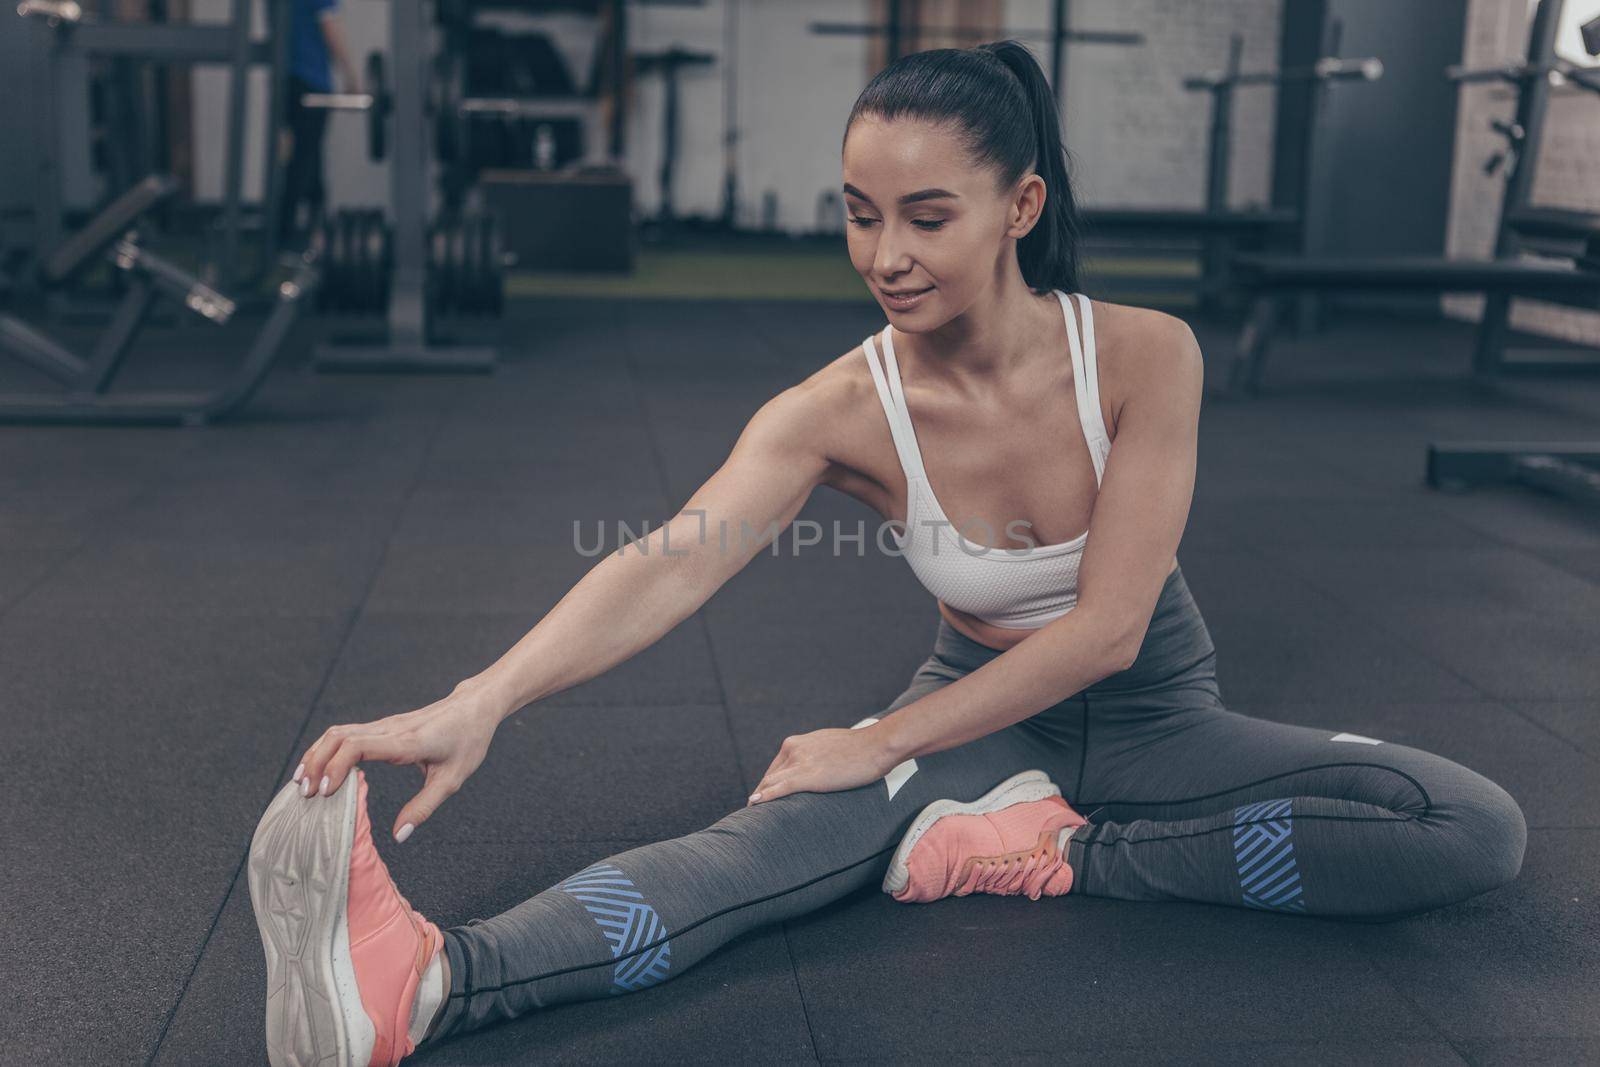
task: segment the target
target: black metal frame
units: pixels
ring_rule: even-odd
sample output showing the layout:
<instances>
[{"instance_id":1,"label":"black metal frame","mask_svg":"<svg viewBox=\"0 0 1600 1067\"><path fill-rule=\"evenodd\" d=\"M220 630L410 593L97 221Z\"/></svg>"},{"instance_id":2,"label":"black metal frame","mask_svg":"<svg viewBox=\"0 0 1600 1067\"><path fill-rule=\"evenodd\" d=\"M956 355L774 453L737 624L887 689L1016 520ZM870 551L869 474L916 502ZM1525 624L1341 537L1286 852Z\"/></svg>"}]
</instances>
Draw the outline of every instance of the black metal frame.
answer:
<instances>
[{"instance_id":1,"label":"black metal frame","mask_svg":"<svg viewBox=\"0 0 1600 1067\"><path fill-rule=\"evenodd\" d=\"M1430 487L1449 490L1464 490L1478 485L1516 483L1600 504L1600 442L1454 442L1429 444L1426 481Z\"/></svg>"},{"instance_id":2,"label":"black metal frame","mask_svg":"<svg viewBox=\"0 0 1600 1067\"><path fill-rule=\"evenodd\" d=\"M1199 240L1202 270L1198 304L1204 311L1222 310L1234 288L1231 265L1236 254L1274 249L1303 251L1305 203L1293 208L1231 210L1228 205L1228 188L1231 171L1231 130L1235 88L1241 85L1269 85L1280 88L1292 83L1311 83L1315 92L1334 80L1375 80L1382 75L1382 63L1373 57L1345 61L1331 55L1338 50L1337 33L1325 42L1324 54L1312 65L1264 71L1241 71L1243 35L1233 34L1225 70L1184 79L1185 89L1209 93L1209 126L1204 206L1198 210L1181 208L1089 209L1083 213L1091 238L1115 233L1177 235ZM1300 151L1308 168L1313 148L1315 122L1308 122ZM1314 118L1319 112L1314 99L1311 114Z\"/></svg>"},{"instance_id":3,"label":"black metal frame","mask_svg":"<svg viewBox=\"0 0 1600 1067\"><path fill-rule=\"evenodd\" d=\"M343 373L358 372L491 373L499 354L494 346L448 344L435 336L428 291L428 235L426 225L430 204L426 177L430 155L425 96L430 65L426 47L427 20L422 0L410 0L390 6L392 92L390 116L393 124L389 170L391 226L392 272L386 312L387 336L377 343L328 340L315 347L314 368L320 372Z\"/></svg>"},{"instance_id":4,"label":"black metal frame","mask_svg":"<svg viewBox=\"0 0 1600 1067\"><path fill-rule=\"evenodd\" d=\"M1596 227L1593 217L1532 207L1530 199L1553 73L1561 70L1554 56L1554 43L1564 0L1540 0L1531 24L1526 62L1520 66L1455 74L1458 80L1502 79L1518 87L1516 123L1503 127L1515 157L1507 178L1493 260L1468 260L1440 257L1401 257L1385 259L1293 257L1249 254L1233 256L1234 273L1244 291L1251 296L1251 309L1238 337L1225 394L1259 391L1283 293L1360 290L1482 293L1488 296L1471 366L1476 379L1485 384L1507 369L1569 369L1599 364L1505 360L1510 298L1520 295L1578 307L1600 307L1600 272L1573 263L1570 267L1544 266L1517 258L1518 252L1561 230L1574 239ZM1596 88L1587 74L1565 75L1588 90Z\"/></svg>"},{"instance_id":5,"label":"black metal frame","mask_svg":"<svg viewBox=\"0 0 1600 1067\"><path fill-rule=\"evenodd\" d=\"M229 97L220 224L222 244L216 262L218 285L227 290L243 279L237 273L248 73L251 66L266 65L274 90L269 128L276 130L284 110L277 73L286 47L289 5L285 0L267 0L274 32L263 45L251 41L251 0L231 0L229 22L215 25L115 23L80 16L76 21L41 17L24 19L37 38L43 78L49 89L36 97L34 151L37 162L34 190L34 244L37 249L55 248L61 243L61 165L56 145L60 127L55 105L62 80L79 77L84 57L107 56L154 63L223 63L229 67ZM276 260L275 231L271 217L277 206L279 180L270 146L264 158L266 196L263 252L252 280L262 278Z\"/></svg>"},{"instance_id":6,"label":"black metal frame","mask_svg":"<svg viewBox=\"0 0 1600 1067\"><path fill-rule=\"evenodd\" d=\"M110 392L110 387L159 296L166 296L213 324L225 324L235 312L234 302L178 266L139 245L135 228L144 213L175 194L178 184L166 176L152 175L125 193L44 261L38 275L41 286L61 285L102 254L129 276L129 287L90 356L85 359L14 316L0 314L0 351L66 384L66 392L0 395L0 423L69 424L129 423L199 425L229 413L247 401L267 375L319 279L314 252L299 259L292 277L279 285L277 302L243 361L222 386L208 392Z\"/></svg>"}]
</instances>

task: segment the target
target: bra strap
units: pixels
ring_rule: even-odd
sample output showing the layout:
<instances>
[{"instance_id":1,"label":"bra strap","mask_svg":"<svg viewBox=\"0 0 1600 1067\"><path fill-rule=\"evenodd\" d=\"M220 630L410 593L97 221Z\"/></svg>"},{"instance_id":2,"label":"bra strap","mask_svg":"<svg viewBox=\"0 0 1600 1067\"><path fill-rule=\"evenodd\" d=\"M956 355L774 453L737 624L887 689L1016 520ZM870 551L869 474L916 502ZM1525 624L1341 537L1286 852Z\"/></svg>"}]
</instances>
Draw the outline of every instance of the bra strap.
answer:
<instances>
[{"instance_id":1,"label":"bra strap","mask_svg":"<svg viewBox=\"0 0 1600 1067\"><path fill-rule=\"evenodd\" d=\"M919 452L901 390L897 365L894 359L889 326L882 333L888 375L880 368L872 334L863 340L863 350L890 427L892 438L905 475L908 480L924 476Z\"/></svg>"},{"instance_id":2,"label":"bra strap","mask_svg":"<svg viewBox=\"0 0 1600 1067\"><path fill-rule=\"evenodd\" d=\"M1098 385L1097 364L1092 315L1087 296L1076 294L1084 319L1084 341L1080 343L1079 333L1068 295L1057 289L1056 294L1063 308L1075 378L1075 391L1080 422L1095 470L1098 484L1103 477L1105 464L1109 455L1110 441L1101 411Z\"/></svg>"}]
</instances>

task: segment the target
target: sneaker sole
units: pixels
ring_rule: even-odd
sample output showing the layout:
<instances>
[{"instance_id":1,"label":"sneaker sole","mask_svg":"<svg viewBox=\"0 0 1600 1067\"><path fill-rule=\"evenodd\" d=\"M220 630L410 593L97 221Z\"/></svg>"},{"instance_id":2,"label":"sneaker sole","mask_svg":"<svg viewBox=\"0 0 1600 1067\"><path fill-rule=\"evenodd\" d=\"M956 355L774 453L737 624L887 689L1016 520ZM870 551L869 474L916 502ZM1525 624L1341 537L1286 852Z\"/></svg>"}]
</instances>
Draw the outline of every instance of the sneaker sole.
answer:
<instances>
[{"instance_id":1,"label":"sneaker sole","mask_svg":"<svg viewBox=\"0 0 1600 1067\"><path fill-rule=\"evenodd\" d=\"M1061 795L1059 788L1042 770L1035 769L1019 773L1004 781L975 801L965 803L947 799L938 800L930 804L915 818L890 863L882 885L883 892L894 894L903 889L909 878L907 863L910 853L923 835L943 816L955 814L985 814L1018 804Z\"/></svg>"},{"instance_id":2,"label":"sneaker sole","mask_svg":"<svg viewBox=\"0 0 1600 1067\"><path fill-rule=\"evenodd\" d=\"M354 836L358 795L353 772L332 797L302 797L297 783L286 784L263 814L252 839L248 868L248 887L267 962L266 1038L271 1067L367 1067L377 1035L362 1005L351 959L347 921L349 862Z\"/></svg>"}]
</instances>

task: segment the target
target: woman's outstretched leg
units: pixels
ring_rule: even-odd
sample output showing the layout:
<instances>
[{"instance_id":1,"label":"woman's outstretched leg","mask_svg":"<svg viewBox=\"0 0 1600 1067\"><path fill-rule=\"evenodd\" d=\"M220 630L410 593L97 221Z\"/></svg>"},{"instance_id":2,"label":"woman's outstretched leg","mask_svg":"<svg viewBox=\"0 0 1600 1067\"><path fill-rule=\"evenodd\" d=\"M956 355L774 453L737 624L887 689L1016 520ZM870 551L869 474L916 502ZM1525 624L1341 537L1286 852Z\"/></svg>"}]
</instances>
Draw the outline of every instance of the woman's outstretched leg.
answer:
<instances>
[{"instance_id":1,"label":"woman's outstretched leg","mask_svg":"<svg viewBox=\"0 0 1600 1067\"><path fill-rule=\"evenodd\" d=\"M1191 900L1293 913L1379 921L1397 918L1467 899L1510 882L1520 870L1527 828L1519 806L1500 786L1472 770L1427 751L1330 729L1303 728L1211 707L1159 717L1120 716L1109 706L1090 721L1093 739L1080 809L1090 820L1068 842L1068 863L1076 874L1071 892L1133 900Z\"/></svg>"},{"instance_id":2,"label":"woman's outstretched leg","mask_svg":"<svg viewBox=\"0 0 1600 1067\"><path fill-rule=\"evenodd\" d=\"M732 938L752 928L807 912L865 886L878 884L911 819L936 798L973 800L1018 771L1078 764L1078 752L1044 751L1038 733L1018 725L952 749L904 762L882 780L855 789L826 793L797 793L733 811L708 828L678 838L652 843L601 859L502 914L443 931L451 975L449 997L430 1040L441 1039L555 1004L634 992L673 978ZM960 677L961 672L931 659L885 715Z\"/></svg>"}]
</instances>

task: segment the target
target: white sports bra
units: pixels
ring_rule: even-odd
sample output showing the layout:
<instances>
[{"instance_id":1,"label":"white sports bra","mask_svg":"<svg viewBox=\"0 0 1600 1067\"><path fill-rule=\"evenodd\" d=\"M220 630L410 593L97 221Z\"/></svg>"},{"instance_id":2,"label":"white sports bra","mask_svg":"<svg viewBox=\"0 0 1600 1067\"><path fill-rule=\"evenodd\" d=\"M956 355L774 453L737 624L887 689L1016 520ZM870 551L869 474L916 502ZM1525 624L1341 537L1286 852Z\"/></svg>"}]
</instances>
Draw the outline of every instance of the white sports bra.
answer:
<instances>
[{"instance_id":1,"label":"white sports bra","mask_svg":"<svg viewBox=\"0 0 1600 1067\"><path fill-rule=\"evenodd\" d=\"M1088 531L1069 542L1023 548L985 547L967 540L946 517L929 484L904 397L889 325L880 334L888 375L880 367L872 335L864 340L863 347L907 482L906 532L893 534L917 578L939 601L997 627L1035 630L1076 606L1078 568ZM1100 411L1093 322L1089 298L1075 293L1085 326L1082 346L1068 294L1054 290L1064 313L1070 347L1078 411L1099 486L1111 445Z\"/></svg>"}]
</instances>

